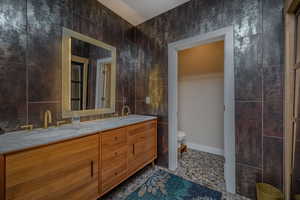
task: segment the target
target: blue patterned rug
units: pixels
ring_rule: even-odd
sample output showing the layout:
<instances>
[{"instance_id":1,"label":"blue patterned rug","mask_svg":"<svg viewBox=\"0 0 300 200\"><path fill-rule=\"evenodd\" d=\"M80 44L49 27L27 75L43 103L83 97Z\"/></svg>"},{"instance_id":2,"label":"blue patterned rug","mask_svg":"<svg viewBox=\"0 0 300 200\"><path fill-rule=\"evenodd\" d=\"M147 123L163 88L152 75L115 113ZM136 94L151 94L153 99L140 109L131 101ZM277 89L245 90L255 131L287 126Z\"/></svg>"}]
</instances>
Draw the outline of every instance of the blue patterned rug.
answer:
<instances>
[{"instance_id":1,"label":"blue patterned rug","mask_svg":"<svg viewBox=\"0 0 300 200\"><path fill-rule=\"evenodd\" d=\"M222 195L221 193L202 186L186 180L182 178L164 171L163 170L159 170L152 175L141 187L127 197L126 200L221 200Z\"/></svg>"}]
</instances>

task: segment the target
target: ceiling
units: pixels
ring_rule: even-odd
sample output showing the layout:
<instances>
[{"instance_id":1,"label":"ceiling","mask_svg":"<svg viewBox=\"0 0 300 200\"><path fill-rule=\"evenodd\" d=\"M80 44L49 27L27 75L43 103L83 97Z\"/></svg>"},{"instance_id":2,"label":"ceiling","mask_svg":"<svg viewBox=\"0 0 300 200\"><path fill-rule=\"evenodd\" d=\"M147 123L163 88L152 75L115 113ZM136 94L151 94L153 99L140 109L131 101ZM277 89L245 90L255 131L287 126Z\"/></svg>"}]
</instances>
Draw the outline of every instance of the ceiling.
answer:
<instances>
[{"instance_id":1,"label":"ceiling","mask_svg":"<svg viewBox=\"0 0 300 200\"><path fill-rule=\"evenodd\" d=\"M189 1L191 0L97 0L101 3L107 7L120 16L133 25L138 25L150 19L163 13L180 5Z\"/></svg>"}]
</instances>

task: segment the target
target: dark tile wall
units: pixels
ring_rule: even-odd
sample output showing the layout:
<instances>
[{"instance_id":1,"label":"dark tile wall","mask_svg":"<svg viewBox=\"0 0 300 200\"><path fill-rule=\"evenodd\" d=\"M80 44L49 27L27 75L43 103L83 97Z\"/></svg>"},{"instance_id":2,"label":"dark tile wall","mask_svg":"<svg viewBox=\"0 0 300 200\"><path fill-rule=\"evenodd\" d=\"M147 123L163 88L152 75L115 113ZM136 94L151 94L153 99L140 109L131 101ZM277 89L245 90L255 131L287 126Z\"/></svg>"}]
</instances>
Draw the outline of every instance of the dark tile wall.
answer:
<instances>
[{"instance_id":1,"label":"dark tile wall","mask_svg":"<svg viewBox=\"0 0 300 200\"><path fill-rule=\"evenodd\" d=\"M168 133L167 80L167 72L168 62L167 47L168 43L189 37L219 29L230 25L234 27L235 80L236 118L237 192L246 196L255 198L255 183L263 181L282 188L283 182L282 174L283 164L283 20L282 14L283 0L192 0L191 1L137 26L136 35L136 41L138 45L138 64L136 70L136 112L142 114L149 114L158 115L160 119L158 132L159 150L158 163L165 166L168 164ZM152 101L151 105L145 104L145 96L150 96Z\"/></svg>"},{"instance_id":2,"label":"dark tile wall","mask_svg":"<svg viewBox=\"0 0 300 200\"><path fill-rule=\"evenodd\" d=\"M0 95L0 133L7 132L19 129L20 125L31 123L36 127L40 127L42 124L43 114L47 109L51 110L54 116L54 120L61 118L60 99L61 101L61 47L62 27L66 27L82 33L117 47L117 112L119 112L123 104L129 104L134 113L135 103L135 76L134 74L137 61L137 53L133 37L134 33L133 26L128 23L98 2L97 0L42 0L0 0ZM105 117L100 115L100 116L85 117L83 120L94 119Z\"/></svg>"},{"instance_id":3,"label":"dark tile wall","mask_svg":"<svg viewBox=\"0 0 300 200\"><path fill-rule=\"evenodd\" d=\"M168 166L168 93L167 67L168 61L167 44L182 39L233 25L234 29L236 124L237 187L238 193L255 198L255 183L263 181L282 188L283 120L283 25L282 14L283 0L193 0L146 22L134 28L125 21L103 6L95 0L1 0L0 6L0 133L16 130L21 124L32 123L36 126L41 126L43 112L47 109L51 109L55 119L60 119L61 79L61 34L63 26L82 33L117 47L117 109L118 113L124 103L129 104L133 111L139 114L157 115L159 119L158 130L158 164ZM105 116L101 115L83 118L83 120L97 119ZM151 104L145 104L146 95L151 97Z\"/></svg>"}]
</instances>

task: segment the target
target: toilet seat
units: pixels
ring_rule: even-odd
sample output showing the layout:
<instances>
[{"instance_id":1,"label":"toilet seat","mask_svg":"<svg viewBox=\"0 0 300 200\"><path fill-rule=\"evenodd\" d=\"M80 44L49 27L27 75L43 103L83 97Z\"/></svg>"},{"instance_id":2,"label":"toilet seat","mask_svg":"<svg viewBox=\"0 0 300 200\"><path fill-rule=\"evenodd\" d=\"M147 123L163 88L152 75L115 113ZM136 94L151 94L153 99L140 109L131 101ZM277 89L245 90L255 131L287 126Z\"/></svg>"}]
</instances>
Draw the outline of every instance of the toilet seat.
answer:
<instances>
[{"instance_id":1,"label":"toilet seat","mask_svg":"<svg viewBox=\"0 0 300 200\"><path fill-rule=\"evenodd\" d=\"M183 141L185 139L186 135L186 133L182 131L178 131L178 137L177 135L178 141Z\"/></svg>"},{"instance_id":2,"label":"toilet seat","mask_svg":"<svg viewBox=\"0 0 300 200\"><path fill-rule=\"evenodd\" d=\"M178 134L177 137L178 143L177 141L178 145L178 150L181 154L182 156L182 153L187 151L187 145L184 143L186 143L185 139L186 137L186 133L182 131L178 130Z\"/></svg>"}]
</instances>

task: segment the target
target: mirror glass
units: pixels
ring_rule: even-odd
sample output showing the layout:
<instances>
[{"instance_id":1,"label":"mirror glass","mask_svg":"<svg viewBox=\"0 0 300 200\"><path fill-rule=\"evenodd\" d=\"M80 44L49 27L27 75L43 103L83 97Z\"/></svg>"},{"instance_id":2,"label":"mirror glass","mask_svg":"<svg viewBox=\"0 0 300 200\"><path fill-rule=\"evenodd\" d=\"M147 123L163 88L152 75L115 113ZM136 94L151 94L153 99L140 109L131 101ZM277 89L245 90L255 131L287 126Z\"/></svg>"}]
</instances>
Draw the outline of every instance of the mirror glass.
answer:
<instances>
[{"instance_id":1,"label":"mirror glass","mask_svg":"<svg viewBox=\"0 0 300 200\"><path fill-rule=\"evenodd\" d=\"M110 105L110 89L111 91L110 79L112 60L112 55L111 51L77 39L71 38L71 80L71 95L70 99L71 103L71 110L84 110L104 108L108 108Z\"/></svg>"},{"instance_id":2,"label":"mirror glass","mask_svg":"<svg viewBox=\"0 0 300 200\"><path fill-rule=\"evenodd\" d=\"M68 29L64 29L63 48L63 116L68 117L89 115L94 114L113 113L115 106L115 65L116 51L114 47L109 46L109 45Z\"/></svg>"}]
</instances>

